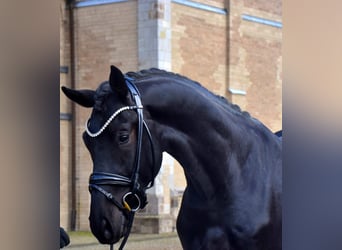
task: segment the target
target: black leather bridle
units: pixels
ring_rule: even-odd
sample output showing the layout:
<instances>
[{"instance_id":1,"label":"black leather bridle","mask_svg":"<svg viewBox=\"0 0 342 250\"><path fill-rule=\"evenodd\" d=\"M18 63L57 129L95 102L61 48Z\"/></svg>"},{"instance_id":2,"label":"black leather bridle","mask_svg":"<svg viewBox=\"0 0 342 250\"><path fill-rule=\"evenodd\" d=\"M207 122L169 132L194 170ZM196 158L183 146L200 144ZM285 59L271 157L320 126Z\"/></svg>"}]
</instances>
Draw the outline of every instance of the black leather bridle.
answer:
<instances>
[{"instance_id":1,"label":"black leather bridle","mask_svg":"<svg viewBox=\"0 0 342 250\"><path fill-rule=\"evenodd\" d=\"M124 249L123 248L126 243L131 230L135 213L138 210L145 207L147 203L146 190L147 189L153 186L153 180L145 187L142 186L139 181L139 176L143 131L145 130L148 136L150 142L152 155L152 178L153 176L156 162L155 161L155 156L154 147L151 134L148 127L143 118L143 108L139 92L133 82L133 79L125 77L125 81L135 105L124 107L118 110L111 116L100 130L99 132L95 133L90 132L86 124L86 131L91 137L95 137L102 133L103 131L118 114L126 110L136 110L138 117L138 123L137 127L138 131L137 143L134 166L131 177L122 176L118 174L102 172L94 172L90 175L89 182L89 188L90 194L94 189L101 193L121 211L127 216L128 220L126 227L126 231L124 235L124 238L118 250ZM111 193L102 188L103 185L130 187L130 191L125 194L122 198L122 202L117 201ZM113 244L109 247L113 250Z\"/></svg>"}]
</instances>

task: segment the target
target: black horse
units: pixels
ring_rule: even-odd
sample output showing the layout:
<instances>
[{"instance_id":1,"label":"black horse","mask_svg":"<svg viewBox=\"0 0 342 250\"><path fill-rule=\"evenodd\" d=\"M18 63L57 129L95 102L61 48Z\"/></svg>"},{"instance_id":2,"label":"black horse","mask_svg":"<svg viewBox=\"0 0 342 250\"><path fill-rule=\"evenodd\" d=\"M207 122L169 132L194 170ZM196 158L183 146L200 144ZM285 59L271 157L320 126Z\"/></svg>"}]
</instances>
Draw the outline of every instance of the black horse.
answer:
<instances>
[{"instance_id":1,"label":"black horse","mask_svg":"<svg viewBox=\"0 0 342 250\"><path fill-rule=\"evenodd\" d=\"M90 90L74 90L62 87L63 91L70 99L83 106L93 108L91 116L87 123L83 139L92 157L93 169L89 182L91 197L90 225L93 233L101 243L112 245L125 236L124 243L127 239L135 211L146 205L146 189L151 186L161 166L162 152L166 151L179 161L183 168L187 183L177 221L177 229L183 248L194 250L204 249L257 250L280 250L282 241L282 175L281 140L260 122L225 99L213 94L199 84L182 76L156 69L144 70L136 73L130 72L125 75L112 65L109 81L101 84L96 91Z\"/></svg>"}]
</instances>

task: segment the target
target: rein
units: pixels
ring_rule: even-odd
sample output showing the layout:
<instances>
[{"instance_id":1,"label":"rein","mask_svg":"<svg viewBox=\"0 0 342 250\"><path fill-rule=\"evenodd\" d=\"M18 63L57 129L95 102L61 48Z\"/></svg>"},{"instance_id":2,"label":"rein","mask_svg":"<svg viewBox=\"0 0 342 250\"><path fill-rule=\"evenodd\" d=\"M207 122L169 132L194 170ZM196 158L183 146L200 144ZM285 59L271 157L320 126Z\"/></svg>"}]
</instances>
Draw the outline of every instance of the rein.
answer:
<instances>
[{"instance_id":1,"label":"rein","mask_svg":"<svg viewBox=\"0 0 342 250\"><path fill-rule=\"evenodd\" d=\"M146 189L153 187L153 179L146 187L142 187L139 182L139 175L141 155L142 140L144 129L148 136L151 146L153 170L155 165L155 160L154 147L151 134L148 127L143 118L143 106L141 100L139 91L133 83L131 78L125 77L127 87L136 105L123 107L114 112L112 116L107 120L100 130L94 133L88 130L89 120L86 124L86 131L89 136L93 137L97 137L104 131L114 118L124 111L129 110L136 110L138 117L138 126L137 124L138 135L134 166L132 175L129 179L128 177L116 174L103 172L93 172L89 178L89 192L96 190L101 193L121 211L126 217L128 221L124 238L118 250L122 250L126 243L131 230L134 218L135 212L146 206L147 202L146 193ZM122 202L117 201L112 194L101 187L101 185L124 186L131 187L131 190L122 197ZM110 245L110 250L113 250L113 244Z\"/></svg>"}]
</instances>

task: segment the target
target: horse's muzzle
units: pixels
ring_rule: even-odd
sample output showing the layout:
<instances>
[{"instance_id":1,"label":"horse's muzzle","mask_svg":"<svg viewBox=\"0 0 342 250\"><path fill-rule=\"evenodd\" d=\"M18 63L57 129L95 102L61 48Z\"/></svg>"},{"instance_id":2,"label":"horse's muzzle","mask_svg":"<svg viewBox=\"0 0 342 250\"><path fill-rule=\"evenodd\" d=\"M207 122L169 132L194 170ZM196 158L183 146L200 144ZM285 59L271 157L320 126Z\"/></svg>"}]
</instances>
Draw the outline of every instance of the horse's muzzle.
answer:
<instances>
[{"instance_id":1,"label":"horse's muzzle","mask_svg":"<svg viewBox=\"0 0 342 250\"><path fill-rule=\"evenodd\" d=\"M90 227L93 234L98 240L101 244L114 244L120 240L123 235L123 227L121 222L121 220L119 225L119 222L116 228L108 219L104 218L101 219L101 220L93 224L91 218L90 221Z\"/></svg>"}]
</instances>

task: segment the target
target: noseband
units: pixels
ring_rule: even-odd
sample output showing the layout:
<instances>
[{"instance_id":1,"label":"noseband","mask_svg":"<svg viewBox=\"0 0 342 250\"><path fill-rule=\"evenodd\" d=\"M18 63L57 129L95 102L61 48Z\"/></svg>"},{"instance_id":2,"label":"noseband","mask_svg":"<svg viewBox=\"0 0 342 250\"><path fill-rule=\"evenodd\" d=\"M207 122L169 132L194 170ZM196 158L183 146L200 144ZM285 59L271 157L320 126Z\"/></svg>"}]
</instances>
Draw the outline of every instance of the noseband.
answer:
<instances>
[{"instance_id":1,"label":"noseband","mask_svg":"<svg viewBox=\"0 0 342 250\"><path fill-rule=\"evenodd\" d=\"M151 171L155 170L155 159L153 141L148 127L143 118L143 107L142 105L139 91L133 83L131 78L125 77L126 84L135 103L135 106L126 106L121 108L116 111L112 115L101 128L98 132L93 133L89 130L87 121L86 128L87 134L92 137L97 137L105 130L112 120L122 112L128 110L136 110L138 117L138 123L137 127L138 131L137 143L134 166L132 176L128 177L117 174L102 172L94 172L90 175L89 182L89 191L97 190L101 193L121 211L126 215L128 214L128 218L127 229L122 242L119 248L119 250L123 249L130 233L135 213L138 210L145 207L147 203L146 190L147 189L153 186L153 180L144 188L139 182L139 175L143 132L145 130L148 136L150 142L152 155L152 161L153 167ZM101 187L104 185L130 187L130 191L125 194L122 198L122 202L117 201L112 194ZM113 245L111 245L112 250Z\"/></svg>"}]
</instances>

